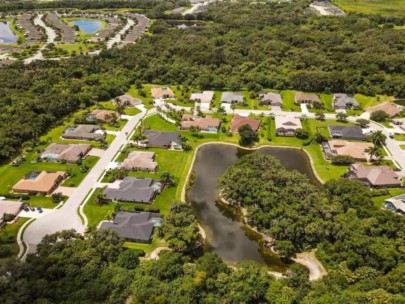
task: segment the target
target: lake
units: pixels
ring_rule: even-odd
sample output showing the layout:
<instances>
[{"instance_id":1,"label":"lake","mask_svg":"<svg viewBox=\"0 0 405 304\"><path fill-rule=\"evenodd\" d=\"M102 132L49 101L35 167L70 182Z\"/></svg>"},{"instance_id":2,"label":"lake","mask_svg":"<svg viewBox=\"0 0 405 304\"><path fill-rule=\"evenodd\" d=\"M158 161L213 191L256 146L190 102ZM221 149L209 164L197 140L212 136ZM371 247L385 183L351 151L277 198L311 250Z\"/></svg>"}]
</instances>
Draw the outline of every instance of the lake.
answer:
<instances>
[{"instance_id":1,"label":"lake","mask_svg":"<svg viewBox=\"0 0 405 304\"><path fill-rule=\"evenodd\" d=\"M97 32L102 26L102 22L96 20L92 20L80 19L79 20L75 20L70 22L68 22L72 25L78 26L79 29L87 34L93 34Z\"/></svg>"},{"instance_id":2,"label":"lake","mask_svg":"<svg viewBox=\"0 0 405 304\"><path fill-rule=\"evenodd\" d=\"M12 44L17 42L18 38L11 30L9 22L0 22L0 44Z\"/></svg>"},{"instance_id":3,"label":"lake","mask_svg":"<svg viewBox=\"0 0 405 304\"><path fill-rule=\"evenodd\" d=\"M200 224L206 232L207 236L206 245L206 250L216 253L227 263L233 265L243 260L253 260L267 265L270 270L283 272L288 267L279 257L268 249L264 248L262 243L258 241L262 238L238 220L237 209L216 203L218 197L217 184L217 179L225 173L226 169L233 165L241 156L251 153L269 154L280 160L284 167L290 170L296 170L308 176L315 184L319 184L312 170L309 159L305 152L295 149L271 147L264 147L253 152L229 145L211 144L200 148L197 153L193 168L195 176L194 183L187 193L187 201L191 203Z\"/></svg>"}]
</instances>

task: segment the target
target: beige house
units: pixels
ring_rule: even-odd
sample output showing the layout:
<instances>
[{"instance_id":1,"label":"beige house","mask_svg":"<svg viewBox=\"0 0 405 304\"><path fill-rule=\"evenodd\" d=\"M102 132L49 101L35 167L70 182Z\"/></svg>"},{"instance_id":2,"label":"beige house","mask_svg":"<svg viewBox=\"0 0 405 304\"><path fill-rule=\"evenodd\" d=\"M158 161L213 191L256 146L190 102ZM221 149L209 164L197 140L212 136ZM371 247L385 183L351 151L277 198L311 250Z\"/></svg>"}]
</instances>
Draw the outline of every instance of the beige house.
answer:
<instances>
[{"instance_id":1,"label":"beige house","mask_svg":"<svg viewBox=\"0 0 405 304\"><path fill-rule=\"evenodd\" d=\"M373 143L363 142L351 142L343 140L332 140L328 142L330 150L331 155L344 155L353 157L357 161L367 161L369 158L368 150L373 147Z\"/></svg>"},{"instance_id":2,"label":"beige house","mask_svg":"<svg viewBox=\"0 0 405 304\"><path fill-rule=\"evenodd\" d=\"M155 153L153 152L143 152L135 151L130 153L129 153L127 157L123 162L121 165L122 168L129 171L135 170L144 171L156 171L158 164L154 161Z\"/></svg>"},{"instance_id":3,"label":"beige house","mask_svg":"<svg viewBox=\"0 0 405 304\"><path fill-rule=\"evenodd\" d=\"M142 104L142 100L133 97L127 94L126 94L119 96L111 100L112 103L114 104L118 103L116 101L117 98L121 104L126 107L134 107Z\"/></svg>"},{"instance_id":4,"label":"beige house","mask_svg":"<svg viewBox=\"0 0 405 304\"><path fill-rule=\"evenodd\" d=\"M45 160L50 161L65 161L70 163L74 163L81 159L85 157L92 148L92 146L87 144L63 144L53 143L46 148L42 153L40 157Z\"/></svg>"},{"instance_id":5,"label":"beige house","mask_svg":"<svg viewBox=\"0 0 405 304\"><path fill-rule=\"evenodd\" d=\"M296 129L300 129L303 127L299 118L291 117L279 116L275 116L276 134L278 136L295 136L295 131Z\"/></svg>"},{"instance_id":6,"label":"beige house","mask_svg":"<svg viewBox=\"0 0 405 304\"><path fill-rule=\"evenodd\" d=\"M402 110L401 107L391 102L385 102L378 105L366 109L366 112L371 113L378 111L383 111L389 115L389 117L394 117L398 115L399 115Z\"/></svg>"},{"instance_id":7,"label":"beige house","mask_svg":"<svg viewBox=\"0 0 405 304\"><path fill-rule=\"evenodd\" d=\"M119 117L119 113L115 111L102 109L95 109L90 115L94 117L96 120L103 121L107 121L113 117L115 116L117 118Z\"/></svg>"},{"instance_id":8,"label":"beige house","mask_svg":"<svg viewBox=\"0 0 405 304\"><path fill-rule=\"evenodd\" d=\"M389 166L368 166L361 164L352 164L347 175L349 179L358 180L371 187L377 187L381 188L390 187L401 187L401 182L400 178Z\"/></svg>"},{"instance_id":9,"label":"beige house","mask_svg":"<svg viewBox=\"0 0 405 304\"><path fill-rule=\"evenodd\" d=\"M18 182L12 187L13 192L19 193L36 194L41 194L48 195L52 193L58 186L65 177L66 173L61 171L55 172L51 172L43 171L39 172L35 171L31 171L30 173Z\"/></svg>"},{"instance_id":10,"label":"beige house","mask_svg":"<svg viewBox=\"0 0 405 304\"><path fill-rule=\"evenodd\" d=\"M195 116L188 114L184 114L182 117L181 125L181 129L186 130L190 129L192 127L198 127L202 132L217 133L221 123L221 120L217 118L213 118L208 116L207 117L203 117Z\"/></svg>"},{"instance_id":11,"label":"beige house","mask_svg":"<svg viewBox=\"0 0 405 304\"><path fill-rule=\"evenodd\" d=\"M212 91L202 91L204 92L192 93L190 99L196 102L205 103L206 103L210 104L214 97L214 92Z\"/></svg>"},{"instance_id":12,"label":"beige house","mask_svg":"<svg viewBox=\"0 0 405 304\"><path fill-rule=\"evenodd\" d=\"M308 104L312 104L315 102L320 102L320 99L318 95L316 94L311 93L297 92L295 95L295 104L299 105L299 104L303 103Z\"/></svg>"},{"instance_id":13,"label":"beige house","mask_svg":"<svg viewBox=\"0 0 405 304\"><path fill-rule=\"evenodd\" d=\"M151 89L151 95L153 99L166 99L175 98L175 94L174 93L170 88L166 87L155 87Z\"/></svg>"}]
</instances>

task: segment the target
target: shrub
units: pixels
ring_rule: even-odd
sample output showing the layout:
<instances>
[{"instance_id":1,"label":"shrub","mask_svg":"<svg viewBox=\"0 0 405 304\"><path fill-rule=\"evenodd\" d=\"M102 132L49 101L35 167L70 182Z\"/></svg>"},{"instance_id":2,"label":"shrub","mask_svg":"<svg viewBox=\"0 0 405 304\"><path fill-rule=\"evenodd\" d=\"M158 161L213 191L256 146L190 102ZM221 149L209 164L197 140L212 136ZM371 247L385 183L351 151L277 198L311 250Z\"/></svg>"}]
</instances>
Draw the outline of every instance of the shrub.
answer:
<instances>
[{"instance_id":1,"label":"shrub","mask_svg":"<svg viewBox=\"0 0 405 304\"><path fill-rule=\"evenodd\" d=\"M3 258L11 256L12 252L11 247L10 245L0 245L0 258Z\"/></svg>"},{"instance_id":2,"label":"shrub","mask_svg":"<svg viewBox=\"0 0 405 304\"><path fill-rule=\"evenodd\" d=\"M336 156L332 156L331 162L335 165L349 165L354 163L355 161L353 157L348 155L334 155Z\"/></svg>"}]
</instances>

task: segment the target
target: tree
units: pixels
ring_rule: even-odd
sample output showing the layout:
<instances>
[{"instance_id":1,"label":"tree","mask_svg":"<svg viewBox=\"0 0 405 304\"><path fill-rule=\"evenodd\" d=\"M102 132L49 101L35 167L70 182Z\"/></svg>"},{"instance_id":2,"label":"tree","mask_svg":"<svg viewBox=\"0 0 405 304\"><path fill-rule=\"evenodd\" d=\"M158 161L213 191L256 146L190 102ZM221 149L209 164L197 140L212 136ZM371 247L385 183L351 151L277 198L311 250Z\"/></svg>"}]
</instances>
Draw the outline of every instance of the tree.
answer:
<instances>
[{"instance_id":1,"label":"tree","mask_svg":"<svg viewBox=\"0 0 405 304\"><path fill-rule=\"evenodd\" d=\"M239 144L242 146L249 146L253 144L258 141L258 136L251 127L251 126L246 124L240 127L239 126L238 133L240 137L239 142Z\"/></svg>"},{"instance_id":2,"label":"tree","mask_svg":"<svg viewBox=\"0 0 405 304\"><path fill-rule=\"evenodd\" d=\"M232 108L233 114L233 116L236 108L236 104L232 103L230 106L231 110Z\"/></svg>"},{"instance_id":3,"label":"tree","mask_svg":"<svg viewBox=\"0 0 405 304\"><path fill-rule=\"evenodd\" d=\"M95 198L95 204L99 206L101 206L105 204L106 203L106 199L104 194L102 193L98 193Z\"/></svg>"},{"instance_id":4,"label":"tree","mask_svg":"<svg viewBox=\"0 0 405 304\"><path fill-rule=\"evenodd\" d=\"M347 122L348 115L346 113L340 112L336 114L336 120L340 122Z\"/></svg>"},{"instance_id":5,"label":"tree","mask_svg":"<svg viewBox=\"0 0 405 304\"><path fill-rule=\"evenodd\" d=\"M374 146L368 149L367 151L370 156L371 161L372 160L375 160L377 162L381 161L381 160L383 157L383 155L381 151L381 147L377 145L374 145Z\"/></svg>"},{"instance_id":6,"label":"tree","mask_svg":"<svg viewBox=\"0 0 405 304\"><path fill-rule=\"evenodd\" d=\"M301 128L297 128L299 129L295 129L294 132L295 136L300 139L308 139L309 137L309 132L308 132L305 130Z\"/></svg>"},{"instance_id":7,"label":"tree","mask_svg":"<svg viewBox=\"0 0 405 304\"><path fill-rule=\"evenodd\" d=\"M322 121L326 120L325 119L325 114L321 112L317 112L315 115L316 119Z\"/></svg>"},{"instance_id":8,"label":"tree","mask_svg":"<svg viewBox=\"0 0 405 304\"><path fill-rule=\"evenodd\" d=\"M58 193L53 193L52 196L52 201L55 203L59 203L63 200L63 196L61 192L56 192Z\"/></svg>"},{"instance_id":9,"label":"tree","mask_svg":"<svg viewBox=\"0 0 405 304\"><path fill-rule=\"evenodd\" d=\"M173 175L169 172L165 172L161 174L160 178L161 182L165 185L168 185L170 187L174 185L175 185L175 179Z\"/></svg>"},{"instance_id":10,"label":"tree","mask_svg":"<svg viewBox=\"0 0 405 304\"><path fill-rule=\"evenodd\" d=\"M389 117L389 116L385 111L379 110L377 111L375 111L370 114L370 119L377 122L385 122Z\"/></svg>"},{"instance_id":11,"label":"tree","mask_svg":"<svg viewBox=\"0 0 405 304\"><path fill-rule=\"evenodd\" d=\"M382 147L384 144L385 146L386 138L387 138L385 134L380 130L376 130L378 131L373 131L367 136L367 140L371 142L375 145Z\"/></svg>"},{"instance_id":12,"label":"tree","mask_svg":"<svg viewBox=\"0 0 405 304\"><path fill-rule=\"evenodd\" d=\"M360 118L356 120L357 125L361 128L367 128L369 124L369 120L361 118Z\"/></svg>"}]
</instances>

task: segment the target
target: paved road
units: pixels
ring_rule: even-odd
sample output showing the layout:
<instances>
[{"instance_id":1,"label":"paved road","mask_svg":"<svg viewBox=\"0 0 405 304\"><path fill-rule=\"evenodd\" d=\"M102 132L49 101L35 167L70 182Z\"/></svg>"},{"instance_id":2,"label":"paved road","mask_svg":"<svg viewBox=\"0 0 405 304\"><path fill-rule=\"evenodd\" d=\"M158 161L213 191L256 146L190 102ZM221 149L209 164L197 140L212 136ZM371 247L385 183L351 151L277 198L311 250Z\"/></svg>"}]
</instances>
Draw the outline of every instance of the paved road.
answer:
<instances>
[{"instance_id":1,"label":"paved road","mask_svg":"<svg viewBox=\"0 0 405 304\"><path fill-rule=\"evenodd\" d=\"M42 19L43 15L39 14L34 20L34 24L39 26L45 29L47 37L47 44L56 42L55 41L56 36L56 32L45 24ZM24 60L24 64L28 64L36 60L40 60L44 59L42 54L42 50L44 50L46 46L45 44L35 55L31 57Z\"/></svg>"},{"instance_id":2,"label":"paved road","mask_svg":"<svg viewBox=\"0 0 405 304\"><path fill-rule=\"evenodd\" d=\"M144 116L146 112L142 112L131 118L119 133L106 151L79 186L60 209L56 209L51 213L44 216L38 219L28 226L23 235L23 241L27 244L28 248L26 254L35 252L37 246L44 236L60 231L68 229L74 229L78 232L83 233L87 227L82 223L78 213L78 209L90 191L98 185L97 181L119 150L122 145L127 144L127 136L131 133L138 123ZM157 110L153 109L149 113L153 113Z\"/></svg>"}]
</instances>

